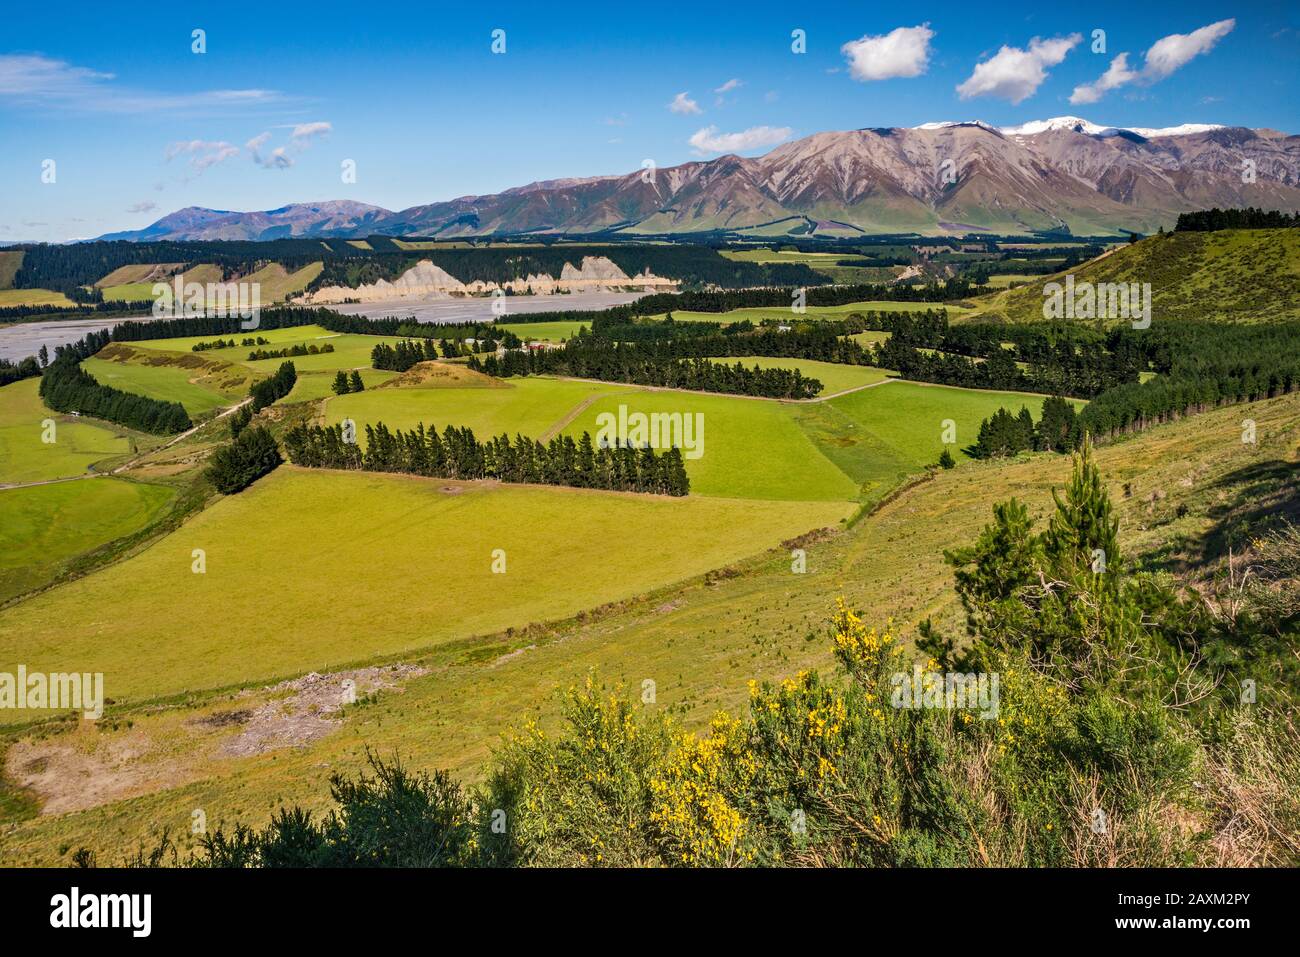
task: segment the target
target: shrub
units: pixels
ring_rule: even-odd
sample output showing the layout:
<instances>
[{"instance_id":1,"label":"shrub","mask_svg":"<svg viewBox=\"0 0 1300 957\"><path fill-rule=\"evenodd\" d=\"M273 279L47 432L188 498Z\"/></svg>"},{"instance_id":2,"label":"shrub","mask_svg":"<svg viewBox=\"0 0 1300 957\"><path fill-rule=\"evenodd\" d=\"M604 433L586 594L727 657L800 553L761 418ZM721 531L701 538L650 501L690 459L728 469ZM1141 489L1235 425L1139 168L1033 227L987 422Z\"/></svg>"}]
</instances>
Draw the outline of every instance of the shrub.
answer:
<instances>
[{"instance_id":1,"label":"shrub","mask_svg":"<svg viewBox=\"0 0 1300 957\"><path fill-rule=\"evenodd\" d=\"M217 449L213 454L205 474L219 492L226 495L235 494L280 465L283 460L274 438L264 427L259 426L245 429L230 443Z\"/></svg>"}]
</instances>

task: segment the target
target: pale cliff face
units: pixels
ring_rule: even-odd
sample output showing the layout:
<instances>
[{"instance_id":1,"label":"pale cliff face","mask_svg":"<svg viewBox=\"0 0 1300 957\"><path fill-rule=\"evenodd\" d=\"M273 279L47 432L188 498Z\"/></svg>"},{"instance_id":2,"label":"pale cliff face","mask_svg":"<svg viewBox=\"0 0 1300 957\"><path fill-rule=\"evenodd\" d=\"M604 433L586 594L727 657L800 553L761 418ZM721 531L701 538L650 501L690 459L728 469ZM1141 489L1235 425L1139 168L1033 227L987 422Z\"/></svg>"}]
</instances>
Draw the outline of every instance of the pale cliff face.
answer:
<instances>
[{"instance_id":1,"label":"pale cliff face","mask_svg":"<svg viewBox=\"0 0 1300 957\"><path fill-rule=\"evenodd\" d=\"M399 299L433 299L461 295L484 295L500 288L516 294L532 293L542 295L573 292L634 290L641 291L664 291L677 288L679 282L645 273L631 278L607 257L583 257L580 268L566 262L558 279L547 274L536 274L502 283L475 281L465 284L428 260L422 260L393 281L382 280L353 289L345 286L327 286L297 300L305 304L328 304L349 301L372 302Z\"/></svg>"}]
</instances>

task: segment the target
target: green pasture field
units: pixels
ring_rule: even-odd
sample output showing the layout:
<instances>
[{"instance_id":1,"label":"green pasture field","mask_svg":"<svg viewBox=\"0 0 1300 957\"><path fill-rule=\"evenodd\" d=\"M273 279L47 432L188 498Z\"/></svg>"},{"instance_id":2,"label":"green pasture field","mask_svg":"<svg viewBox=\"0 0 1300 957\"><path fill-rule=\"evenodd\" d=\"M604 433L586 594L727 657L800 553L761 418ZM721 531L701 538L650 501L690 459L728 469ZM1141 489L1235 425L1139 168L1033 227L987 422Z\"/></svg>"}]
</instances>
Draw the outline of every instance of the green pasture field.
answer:
<instances>
[{"instance_id":1,"label":"green pasture field","mask_svg":"<svg viewBox=\"0 0 1300 957\"><path fill-rule=\"evenodd\" d=\"M299 374L294 388L282 402L291 403L331 397L335 395L333 388L336 370L303 372ZM365 389L372 389L395 376L394 372L367 368L360 372Z\"/></svg>"},{"instance_id":2,"label":"green pasture field","mask_svg":"<svg viewBox=\"0 0 1300 957\"><path fill-rule=\"evenodd\" d=\"M60 292L42 289L25 289L0 289L0 308L19 306L73 306L76 304Z\"/></svg>"},{"instance_id":3,"label":"green pasture field","mask_svg":"<svg viewBox=\"0 0 1300 957\"><path fill-rule=\"evenodd\" d=\"M137 302L155 299L153 291L155 282L138 282L136 283L125 283L104 287L102 291L104 299L108 301L118 301ZM164 284L167 280L158 280Z\"/></svg>"},{"instance_id":4,"label":"green pasture field","mask_svg":"<svg viewBox=\"0 0 1300 957\"><path fill-rule=\"evenodd\" d=\"M675 498L529 486L504 486L373 474L301 470L286 465L238 495L223 499L142 553L0 612L0 672L25 663L30 670L104 672L106 695L122 703L335 667L379 656L400 654L533 621L553 619L682 580L768 548L814 527L835 524L852 509L844 502L753 502L695 496ZM5 711L0 722L30 721L32 712ZM193 572L193 549L205 550L206 572ZM506 573L492 572L495 549L506 554Z\"/></svg>"},{"instance_id":5,"label":"green pasture field","mask_svg":"<svg viewBox=\"0 0 1300 957\"><path fill-rule=\"evenodd\" d=\"M448 425L470 427L481 440L505 433L542 439L561 426L574 410L603 395L629 393L633 387L593 381L574 381L537 377L504 379L505 388L383 388L332 398L326 403L326 422L336 424L350 418L357 424L359 440L364 441L364 425L382 421L391 428L409 429L422 422L441 431Z\"/></svg>"},{"instance_id":6,"label":"green pasture field","mask_svg":"<svg viewBox=\"0 0 1300 957\"><path fill-rule=\"evenodd\" d=\"M166 401L180 402L191 417L200 416L233 403L233 398L191 380L191 371L177 366L149 365L133 362L123 362L93 357L82 361L81 366L102 384L128 392Z\"/></svg>"},{"instance_id":7,"label":"green pasture field","mask_svg":"<svg viewBox=\"0 0 1300 957\"><path fill-rule=\"evenodd\" d=\"M868 366L858 366L812 360L774 357L748 357L718 357L711 361L732 365L739 362L746 367L797 369L806 377L819 379L824 386L819 395L825 396L884 381L897 373Z\"/></svg>"},{"instance_id":8,"label":"green pasture field","mask_svg":"<svg viewBox=\"0 0 1300 957\"><path fill-rule=\"evenodd\" d=\"M887 282L896 275L895 267L881 266L840 266L839 262L866 259L862 254L849 251L831 252L803 252L795 250L777 250L768 248L741 250L723 250L719 254L731 260L764 264L803 264L841 284Z\"/></svg>"},{"instance_id":9,"label":"green pasture field","mask_svg":"<svg viewBox=\"0 0 1300 957\"><path fill-rule=\"evenodd\" d=\"M997 289L1009 288L1014 283L1026 283L1034 280L1040 278L1041 274L998 274L990 276L987 284L992 288Z\"/></svg>"},{"instance_id":10,"label":"green pasture field","mask_svg":"<svg viewBox=\"0 0 1300 957\"><path fill-rule=\"evenodd\" d=\"M861 333L855 334L849 337L865 347L869 347L878 343L882 345L890 339L890 333L881 331L869 331Z\"/></svg>"},{"instance_id":11,"label":"green pasture field","mask_svg":"<svg viewBox=\"0 0 1300 957\"><path fill-rule=\"evenodd\" d=\"M685 461L693 495L783 501L851 501L857 499L858 485L818 451L795 419L799 404L760 399L666 390L642 390L599 400L583 410L563 431L576 436L587 430L595 439L601 427L597 417L606 412L617 418L620 405L627 405L628 414L678 413L703 416L703 456Z\"/></svg>"},{"instance_id":12,"label":"green pasture field","mask_svg":"<svg viewBox=\"0 0 1300 957\"><path fill-rule=\"evenodd\" d=\"M498 322L496 325L515 334L525 341L536 340L557 342L573 338L582 327L590 328L590 322L572 321L557 321L553 322Z\"/></svg>"},{"instance_id":13,"label":"green pasture field","mask_svg":"<svg viewBox=\"0 0 1300 957\"><path fill-rule=\"evenodd\" d=\"M96 463L104 467L120 461L132 451L133 436L126 430L93 420L61 415L46 408L39 398L39 378L30 378L0 388L0 484L15 484L42 481L79 475ZM55 423L54 443L42 442L45 419L53 419Z\"/></svg>"},{"instance_id":14,"label":"green pasture field","mask_svg":"<svg viewBox=\"0 0 1300 957\"><path fill-rule=\"evenodd\" d=\"M839 259L861 258L859 254L848 252L804 252L796 250L778 250L764 247L755 249L737 250L723 250L719 253L725 258L737 261L765 264L788 263L801 263L811 265L834 265Z\"/></svg>"},{"instance_id":15,"label":"green pasture field","mask_svg":"<svg viewBox=\"0 0 1300 957\"><path fill-rule=\"evenodd\" d=\"M1038 419L1044 397L1038 395L980 390L916 383L900 380L877 388L864 390L830 400L829 404L896 450L912 469L936 462L943 447L941 440L945 421L952 420L956 427L956 448L950 450L959 461L966 456L959 450L975 442L981 422L1003 406L1015 414L1024 405ZM1085 403L1079 400L1071 400L1080 410Z\"/></svg>"},{"instance_id":16,"label":"green pasture field","mask_svg":"<svg viewBox=\"0 0 1300 957\"><path fill-rule=\"evenodd\" d=\"M156 518L175 495L174 489L161 485L143 483L112 477L0 490L0 603L49 582L65 563L96 547L140 530Z\"/></svg>"},{"instance_id":17,"label":"green pasture field","mask_svg":"<svg viewBox=\"0 0 1300 957\"><path fill-rule=\"evenodd\" d=\"M285 328L242 331L218 336L213 335L154 339L128 343L138 348L189 353L196 344L214 341L219 338L225 340L233 339L240 341L245 338L263 338L270 341L270 346L243 346L205 351L199 354L220 358L227 361L246 359L248 352L255 348L280 348L302 341L321 343L339 335L316 325L307 325Z\"/></svg>"},{"instance_id":18,"label":"green pasture field","mask_svg":"<svg viewBox=\"0 0 1300 957\"><path fill-rule=\"evenodd\" d=\"M224 339L264 338L270 343L260 346L243 346L205 351L199 354L243 365L261 374L272 375L286 359L248 360L249 354L256 349L281 349L300 344L322 346L328 343L334 347L335 352L313 355L289 357L299 374L358 369L364 371L370 368L370 357L374 346L382 342L391 344L404 340L400 337L373 336L333 333L319 326L312 325L279 329L242 331L222 336L205 336L147 340L130 344L139 348L168 351L190 352L194 344ZM363 380L369 384L371 378L363 374Z\"/></svg>"},{"instance_id":19,"label":"green pasture field","mask_svg":"<svg viewBox=\"0 0 1300 957\"><path fill-rule=\"evenodd\" d=\"M297 344L322 346L327 343L333 345L335 352L312 355L287 357L299 372L350 370L370 368L371 354L374 347L381 342L392 344L403 340L399 337L388 337L346 334L327 334L326 338L304 337L278 342L273 346L251 347L241 347L237 350L222 350L239 353L234 359L253 369L269 375L274 373L286 359L280 358L249 361L247 357L252 348L284 348Z\"/></svg>"}]
</instances>

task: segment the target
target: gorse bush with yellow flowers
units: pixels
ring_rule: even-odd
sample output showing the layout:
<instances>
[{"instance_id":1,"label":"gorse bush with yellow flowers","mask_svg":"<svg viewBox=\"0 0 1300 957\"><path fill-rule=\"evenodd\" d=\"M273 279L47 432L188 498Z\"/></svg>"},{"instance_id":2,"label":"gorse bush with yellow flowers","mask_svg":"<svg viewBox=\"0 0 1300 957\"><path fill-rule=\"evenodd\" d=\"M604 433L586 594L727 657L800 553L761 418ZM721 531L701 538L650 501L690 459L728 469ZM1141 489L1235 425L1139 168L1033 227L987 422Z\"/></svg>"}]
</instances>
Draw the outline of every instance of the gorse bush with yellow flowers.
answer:
<instances>
[{"instance_id":1,"label":"gorse bush with yellow flowers","mask_svg":"<svg viewBox=\"0 0 1300 957\"><path fill-rule=\"evenodd\" d=\"M1241 681L1254 672L1273 682L1292 673L1269 657L1295 647L1297 603L1286 587L1300 565L1294 534L1276 535L1271 560L1222 613L1203 594L1178 592L1162 577L1130 573L1104 485L1085 445L1044 531L1036 532L1023 503L1002 502L974 544L948 554L968 627L961 637L924 626L914 644L871 624L841 600L828 634L837 667L829 678L806 670L777 682L751 683L747 714L718 714L702 732L684 729L674 714L646 706L591 676L564 694L563 723L557 732L527 723L498 749L482 785L466 793L442 774L424 778L375 760L376 776L357 786L335 779L339 811L318 823L299 810L285 811L264 831L211 836L200 862L233 867L341 862L379 865L429 861L452 866L1129 866L1300 863L1300 737L1285 708L1295 689L1274 692L1282 708L1242 702ZM956 698L957 688L981 688L978 698Z\"/></svg>"}]
</instances>

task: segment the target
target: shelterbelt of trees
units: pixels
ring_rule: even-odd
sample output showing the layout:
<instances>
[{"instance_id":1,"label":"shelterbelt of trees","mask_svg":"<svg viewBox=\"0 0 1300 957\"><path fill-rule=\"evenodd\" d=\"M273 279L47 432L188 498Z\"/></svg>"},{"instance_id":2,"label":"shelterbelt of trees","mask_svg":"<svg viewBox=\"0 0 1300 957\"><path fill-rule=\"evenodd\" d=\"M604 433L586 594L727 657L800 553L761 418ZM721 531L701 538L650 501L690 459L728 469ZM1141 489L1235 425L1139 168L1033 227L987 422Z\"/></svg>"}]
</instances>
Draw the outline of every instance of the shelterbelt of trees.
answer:
<instances>
[{"instance_id":1,"label":"shelterbelt of trees","mask_svg":"<svg viewBox=\"0 0 1300 957\"><path fill-rule=\"evenodd\" d=\"M644 296L628 304L595 311L569 310L555 312L511 314L511 321L527 323L557 321L590 323L594 331L606 324L624 324L633 319L679 311L723 313L742 308L790 308L801 292L806 306L838 306L867 301L930 302L939 303L956 301L988 291L963 279L952 279L945 284L909 285L883 284L826 285L809 288L788 284L776 287L659 293Z\"/></svg>"},{"instance_id":2,"label":"shelterbelt of trees","mask_svg":"<svg viewBox=\"0 0 1300 957\"><path fill-rule=\"evenodd\" d=\"M1135 380L1148 363L1134 344L1118 335L1109 337L1090 329L1066 323L1013 326L974 323L951 328L943 309L914 313L867 312L851 314L841 320L823 320L755 325L747 320L726 325L670 321L595 325L591 335L641 345L649 352L660 357L731 356L773 356L882 367L899 371L905 378L973 388L1059 393L1087 399L1116 384ZM888 342L867 347L848 337L867 331L890 332Z\"/></svg>"},{"instance_id":3,"label":"shelterbelt of trees","mask_svg":"<svg viewBox=\"0 0 1300 957\"><path fill-rule=\"evenodd\" d=\"M84 414L153 434L171 434L190 428L192 422L180 403L164 401L119 390L102 384L80 367L80 362L96 353L110 342L109 331L91 332L77 343L57 348L54 360L43 370L39 391L45 405L57 412Z\"/></svg>"},{"instance_id":4,"label":"shelterbelt of trees","mask_svg":"<svg viewBox=\"0 0 1300 957\"><path fill-rule=\"evenodd\" d=\"M547 444L518 434L513 441L505 434L480 442L469 427L446 426L443 432L420 423L411 431L391 431L382 422L366 426L366 449L347 439L340 424L330 427L297 425L284 434L284 447L292 464L308 467L394 472L450 479L494 479L509 483L526 483L683 496L689 493L689 481L680 449L672 448L658 454L648 445L637 450L628 445L595 448L587 431L576 441L568 435L555 436Z\"/></svg>"},{"instance_id":5,"label":"shelterbelt of trees","mask_svg":"<svg viewBox=\"0 0 1300 957\"><path fill-rule=\"evenodd\" d=\"M153 306L153 301L112 301L92 300L73 306L32 305L0 307L0 322L26 322L52 320L124 317L150 311ZM78 302L77 296L68 296Z\"/></svg>"},{"instance_id":6,"label":"shelterbelt of trees","mask_svg":"<svg viewBox=\"0 0 1300 957\"><path fill-rule=\"evenodd\" d=\"M799 369L745 367L740 361L733 365L701 359L677 359L658 356L637 345L616 343L596 338L570 339L562 349L507 353L499 359L494 354L482 359L471 355L468 365L471 369L499 377L545 374L690 390L786 399L809 399L819 394L824 386L820 380L803 376Z\"/></svg>"},{"instance_id":7,"label":"shelterbelt of trees","mask_svg":"<svg viewBox=\"0 0 1300 957\"><path fill-rule=\"evenodd\" d=\"M1227 326L1219 324L1186 322L1157 325L1143 332L1143 351L1158 376L1145 382L1126 382L1109 387L1093 397L1074 422L1070 411L1069 442L1052 441L1044 444L1041 428L1033 425L1024 408L1016 417L1004 408L982 423L974 454L986 457L1014 454L1024 449L1054 448L1061 452L1077 446L1087 434L1101 440L1225 405L1275 397L1300 389L1300 323L1266 326ZM1060 434L1059 408L1048 426L1054 436ZM1044 422L1049 421L1045 405Z\"/></svg>"}]
</instances>

